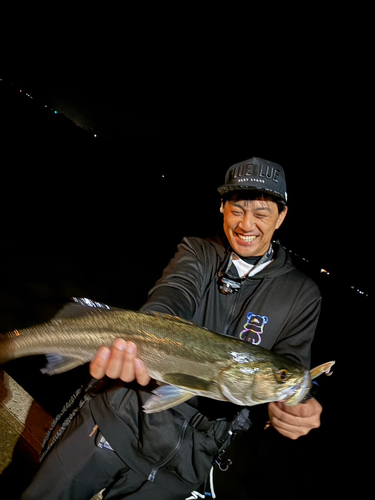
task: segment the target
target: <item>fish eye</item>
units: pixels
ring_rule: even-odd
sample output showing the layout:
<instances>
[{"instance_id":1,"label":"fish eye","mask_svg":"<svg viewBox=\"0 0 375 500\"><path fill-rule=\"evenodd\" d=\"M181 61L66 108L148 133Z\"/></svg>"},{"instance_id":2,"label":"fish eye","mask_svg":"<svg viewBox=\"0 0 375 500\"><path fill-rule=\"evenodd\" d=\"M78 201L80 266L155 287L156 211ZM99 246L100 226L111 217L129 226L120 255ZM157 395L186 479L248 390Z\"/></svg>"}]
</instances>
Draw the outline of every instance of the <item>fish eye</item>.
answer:
<instances>
[{"instance_id":1,"label":"fish eye","mask_svg":"<svg viewBox=\"0 0 375 500\"><path fill-rule=\"evenodd\" d=\"M291 372L290 372L286 369L282 369L276 372L276 377L279 382L284 383L289 379L292 374Z\"/></svg>"}]
</instances>

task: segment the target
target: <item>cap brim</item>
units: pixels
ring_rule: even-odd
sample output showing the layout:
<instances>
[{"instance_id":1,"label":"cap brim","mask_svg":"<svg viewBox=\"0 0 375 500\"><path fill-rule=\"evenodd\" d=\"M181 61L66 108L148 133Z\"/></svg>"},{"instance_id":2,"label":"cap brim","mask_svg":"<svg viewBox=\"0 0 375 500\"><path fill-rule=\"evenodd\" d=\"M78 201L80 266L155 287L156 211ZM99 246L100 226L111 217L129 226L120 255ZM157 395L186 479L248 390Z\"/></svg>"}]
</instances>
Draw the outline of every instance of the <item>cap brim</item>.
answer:
<instances>
[{"instance_id":1,"label":"cap brim","mask_svg":"<svg viewBox=\"0 0 375 500\"><path fill-rule=\"evenodd\" d=\"M286 203L286 198L283 196L278 192L268 189L257 186L235 185L223 185L217 188L217 189L220 195L223 195L229 192L242 191L250 191L250 190L254 191L265 192L270 194L278 198L284 202Z\"/></svg>"}]
</instances>

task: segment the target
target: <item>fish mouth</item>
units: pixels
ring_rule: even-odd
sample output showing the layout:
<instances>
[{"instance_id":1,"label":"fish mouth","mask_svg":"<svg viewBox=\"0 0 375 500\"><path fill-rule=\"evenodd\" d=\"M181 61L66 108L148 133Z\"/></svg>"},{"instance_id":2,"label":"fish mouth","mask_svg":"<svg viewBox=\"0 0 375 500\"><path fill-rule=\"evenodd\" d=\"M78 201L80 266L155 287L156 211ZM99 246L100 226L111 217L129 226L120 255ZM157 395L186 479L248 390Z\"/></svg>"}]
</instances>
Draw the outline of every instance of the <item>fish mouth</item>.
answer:
<instances>
[{"instance_id":1,"label":"fish mouth","mask_svg":"<svg viewBox=\"0 0 375 500\"><path fill-rule=\"evenodd\" d=\"M332 373L332 368L336 361L331 361L322 364L309 371L306 372L303 379L300 383L288 388L281 392L280 396L279 401L283 401L286 405L291 406L295 405L299 403L304 400L309 391L311 387L311 381L319 376L324 373L329 377Z\"/></svg>"},{"instance_id":2,"label":"fish mouth","mask_svg":"<svg viewBox=\"0 0 375 500\"><path fill-rule=\"evenodd\" d=\"M303 379L300 383L286 389L282 392L279 401L283 401L287 406L293 406L301 402L305 397L309 391L311 385L310 380L310 376L309 372L306 372Z\"/></svg>"}]
</instances>

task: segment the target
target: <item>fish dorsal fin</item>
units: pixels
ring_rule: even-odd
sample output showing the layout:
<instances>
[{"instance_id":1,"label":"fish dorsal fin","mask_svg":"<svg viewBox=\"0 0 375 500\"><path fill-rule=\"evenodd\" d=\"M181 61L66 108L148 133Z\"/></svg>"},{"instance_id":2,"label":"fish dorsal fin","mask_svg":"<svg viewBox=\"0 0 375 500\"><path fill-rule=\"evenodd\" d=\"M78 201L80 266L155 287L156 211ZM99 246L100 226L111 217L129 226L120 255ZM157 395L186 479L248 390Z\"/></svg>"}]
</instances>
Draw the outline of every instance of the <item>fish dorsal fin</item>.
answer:
<instances>
[{"instance_id":1,"label":"fish dorsal fin","mask_svg":"<svg viewBox=\"0 0 375 500\"><path fill-rule=\"evenodd\" d=\"M94 301L90 299L86 298L81 298L73 297L71 302L65 304L61 310L54 316L53 320L58 320L69 319L95 314L101 314L108 311L112 310L116 310L119 308L114 308L102 303Z\"/></svg>"},{"instance_id":2,"label":"fish dorsal fin","mask_svg":"<svg viewBox=\"0 0 375 500\"><path fill-rule=\"evenodd\" d=\"M76 297L72 297L72 301L82 306L87 307L98 309L104 309L108 310L112 309L111 307L107 305L93 300L88 298Z\"/></svg>"}]
</instances>

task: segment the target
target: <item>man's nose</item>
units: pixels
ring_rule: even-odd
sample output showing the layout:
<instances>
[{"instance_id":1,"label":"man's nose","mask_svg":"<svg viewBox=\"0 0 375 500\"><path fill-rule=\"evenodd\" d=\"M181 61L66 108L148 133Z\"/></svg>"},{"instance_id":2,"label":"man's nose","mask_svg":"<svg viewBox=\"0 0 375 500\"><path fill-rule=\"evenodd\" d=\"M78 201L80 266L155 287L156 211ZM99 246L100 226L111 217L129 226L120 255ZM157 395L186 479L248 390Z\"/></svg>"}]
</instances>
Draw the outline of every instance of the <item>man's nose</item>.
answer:
<instances>
[{"instance_id":1,"label":"man's nose","mask_svg":"<svg viewBox=\"0 0 375 500\"><path fill-rule=\"evenodd\" d=\"M245 214L241 221L240 226L241 229L245 232L249 232L255 228L255 221L252 215L250 214Z\"/></svg>"}]
</instances>

